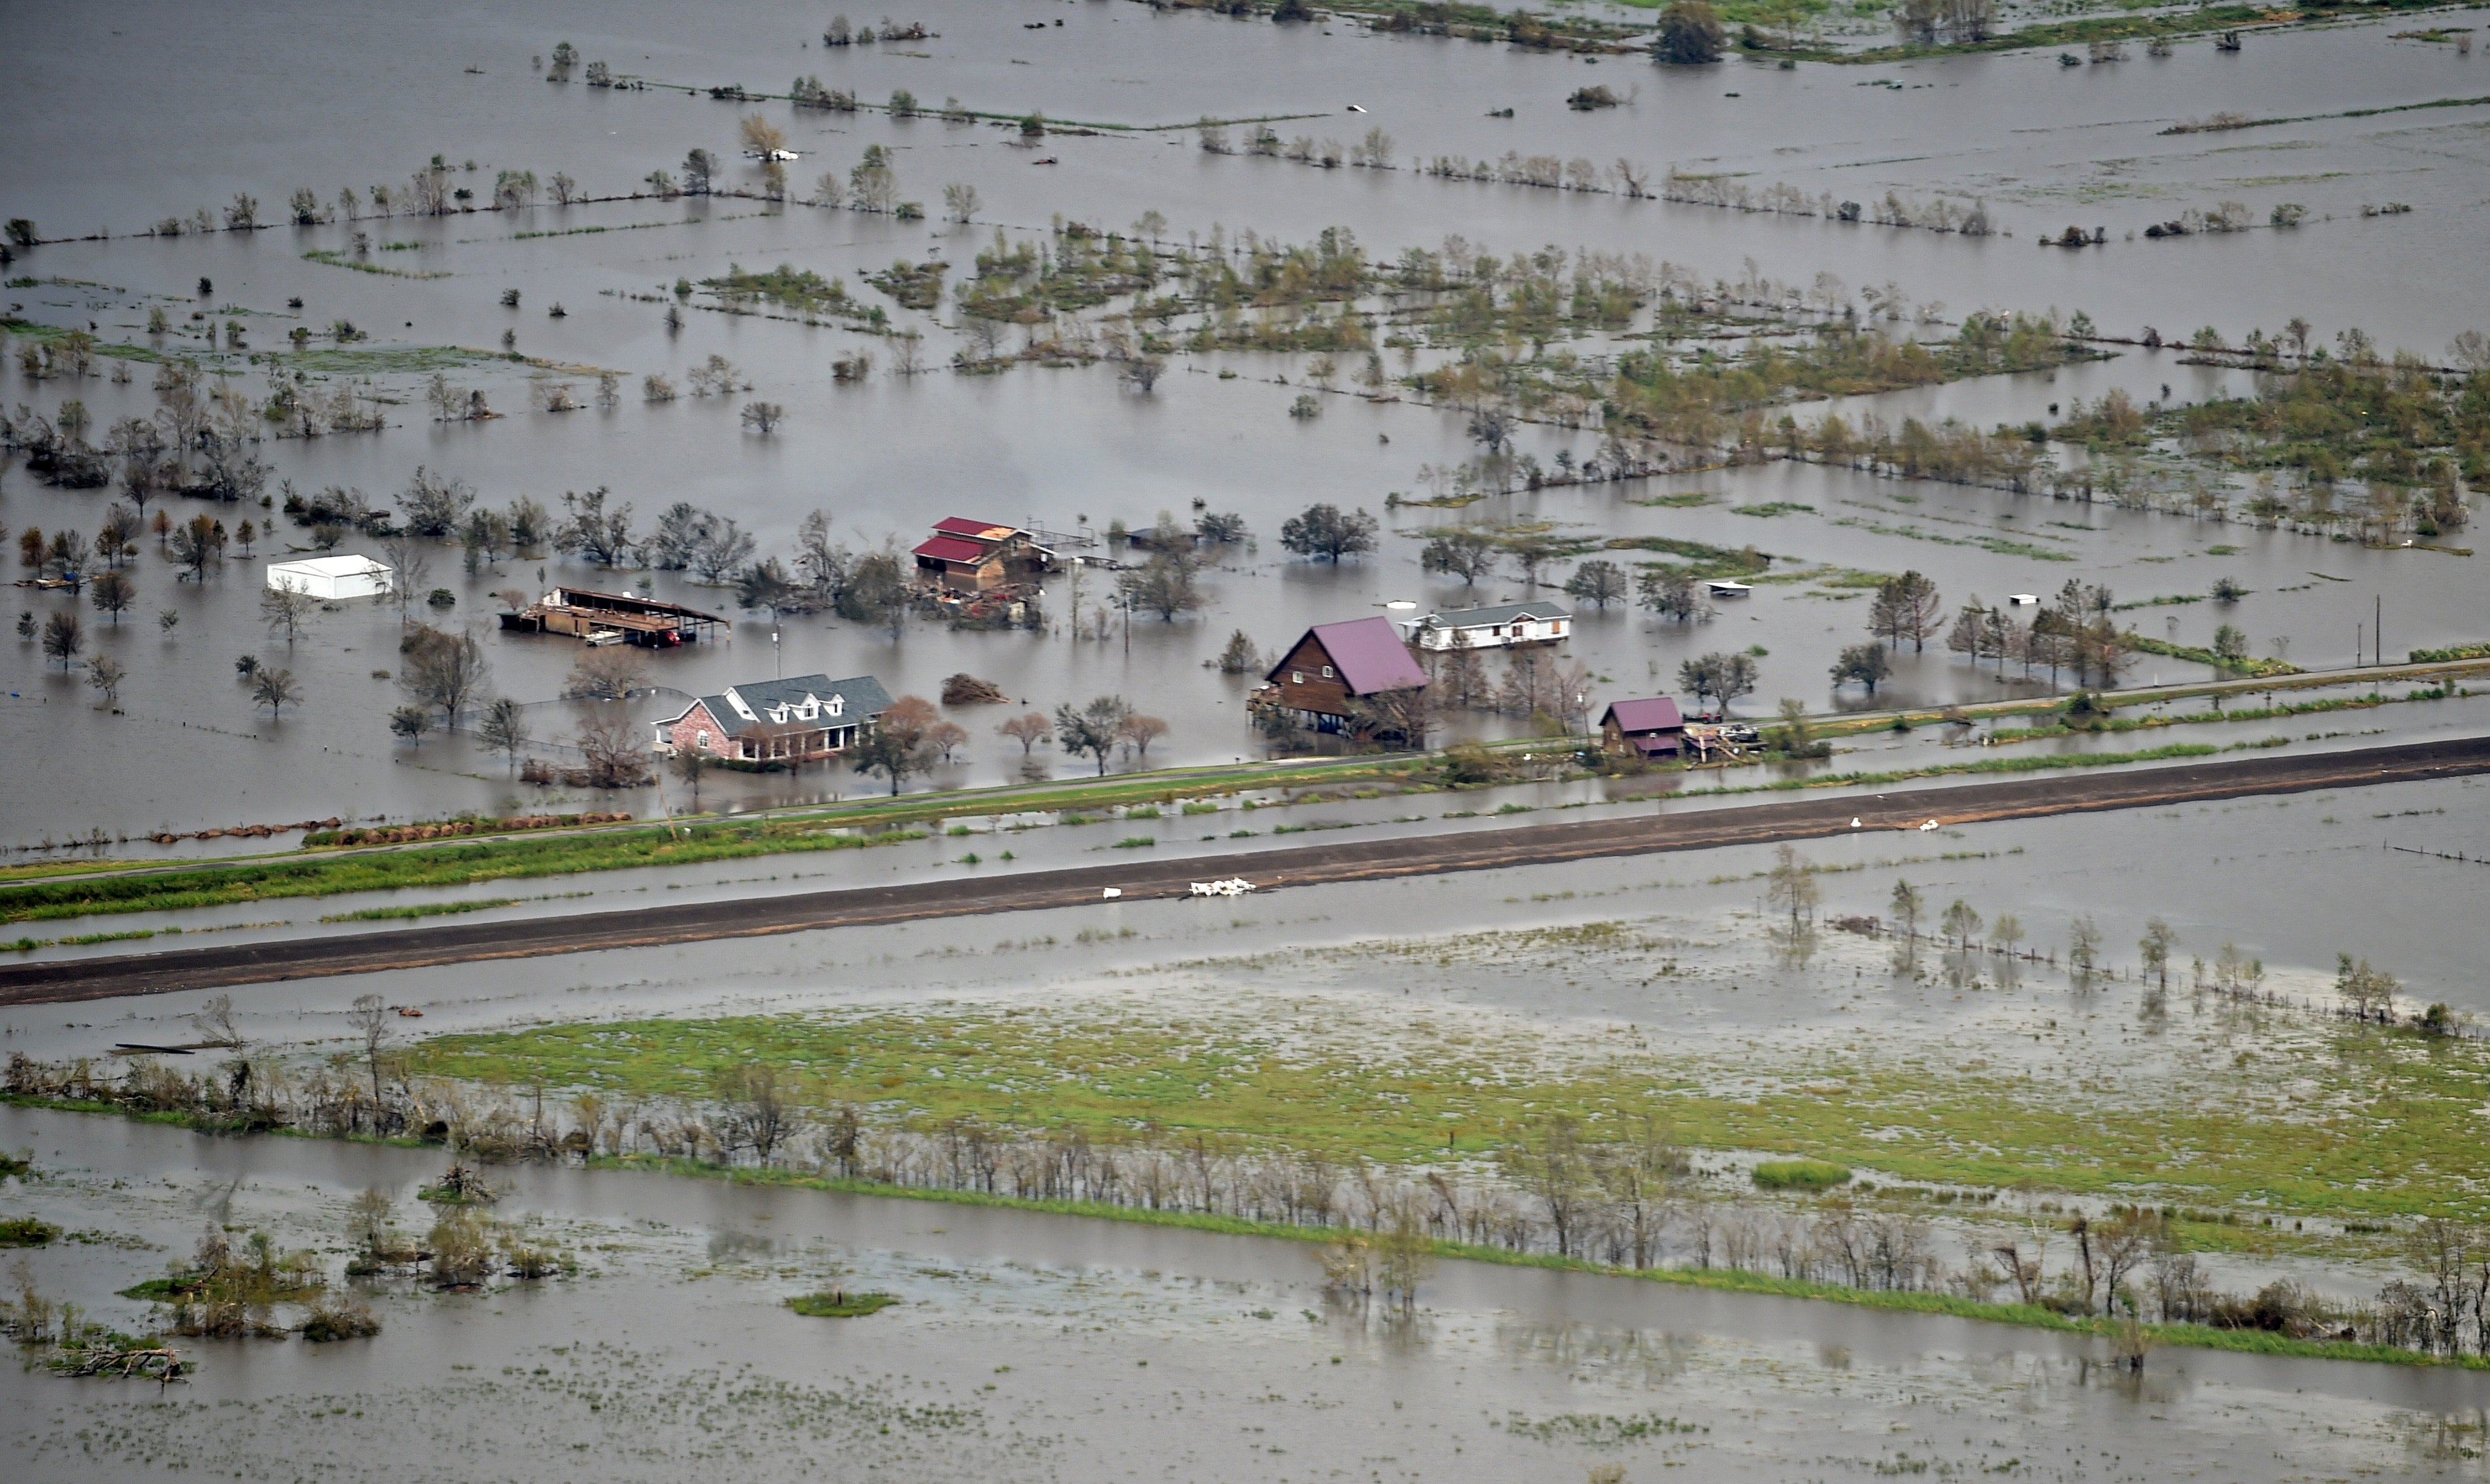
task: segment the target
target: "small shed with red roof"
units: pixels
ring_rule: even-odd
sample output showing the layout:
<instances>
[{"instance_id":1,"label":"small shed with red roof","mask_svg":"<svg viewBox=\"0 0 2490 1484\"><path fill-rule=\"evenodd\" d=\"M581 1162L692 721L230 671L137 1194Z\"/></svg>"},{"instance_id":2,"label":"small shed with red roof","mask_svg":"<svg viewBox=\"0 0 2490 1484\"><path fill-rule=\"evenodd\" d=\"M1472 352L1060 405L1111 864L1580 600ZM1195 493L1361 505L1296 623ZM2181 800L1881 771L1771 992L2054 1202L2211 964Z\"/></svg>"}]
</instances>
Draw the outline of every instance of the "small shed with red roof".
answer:
<instances>
[{"instance_id":1,"label":"small shed with red roof","mask_svg":"<svg viewBox=\"0 0 2490 1484\"><path fill-rule=\"evenodd\" d=\"M1634 751L1645 757L1678 756L1686 746L1684 719L1674 699L1665 697L1620 700L1610 704L1604 713L1600 725L1606 746L1614 752Z\"/></svg>"},{"instance_id":2,"label":"small shed with red roof","mask_svg":"<svg viewBox=\"0 0 2490 1484\"><path fill-rule=\"evenodd\" d=\"M1310 627L1265 677L1278 691L1278 703L1321 730L1340 730L1352 713L1351 701L1393 692L1424 689L1429 679L1391 622L1380 615Z\"/></svg>"}]
</instances>

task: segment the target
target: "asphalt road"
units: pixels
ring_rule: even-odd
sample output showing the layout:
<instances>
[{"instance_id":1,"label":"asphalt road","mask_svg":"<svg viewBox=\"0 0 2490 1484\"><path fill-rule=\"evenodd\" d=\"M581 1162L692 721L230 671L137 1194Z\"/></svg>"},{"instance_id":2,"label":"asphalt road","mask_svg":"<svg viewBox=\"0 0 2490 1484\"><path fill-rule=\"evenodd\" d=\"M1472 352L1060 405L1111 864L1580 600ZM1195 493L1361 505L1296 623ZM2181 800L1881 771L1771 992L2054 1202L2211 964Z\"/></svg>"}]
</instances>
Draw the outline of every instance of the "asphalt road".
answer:
<instances>
[{"instance_id":1,"label":"asphalt road","mask_svg":"<svg viewBox=\"0 0 2490 1484\"><path fill-rule=\"evenodd\" d=\"M1896 793L1882 799L1844 795L1420 838L1376 839L1238 854L988 875L748 899L709 900L624 910L396 929L0 967L0 1006L57 1003L471 962L662 945L944 917L1097 904L1115 887L1126 900L1187 896L1191 882L1241 875L1266 890L1814 838L1865 830L1909 830L1930 819L1949 825L2490 773L2490 736L2331 753L2251 757L2161 767L2127 767Z\"/></svg>"}]
</instances>

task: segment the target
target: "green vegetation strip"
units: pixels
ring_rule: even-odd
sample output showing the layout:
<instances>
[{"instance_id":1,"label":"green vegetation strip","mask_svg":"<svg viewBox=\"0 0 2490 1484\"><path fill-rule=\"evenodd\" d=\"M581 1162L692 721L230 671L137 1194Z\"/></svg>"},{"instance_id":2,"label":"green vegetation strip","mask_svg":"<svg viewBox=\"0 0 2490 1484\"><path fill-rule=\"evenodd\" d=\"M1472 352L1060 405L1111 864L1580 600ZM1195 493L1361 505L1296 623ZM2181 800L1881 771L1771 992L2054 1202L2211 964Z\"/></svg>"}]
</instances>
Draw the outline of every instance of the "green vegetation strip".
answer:
<instances>
[{"instance_id":1,"label":"green vegetation strip","mask_svg":"<svg viewBox=\"0 0 2490 1484\"><path fill-rule=\"evenodd\" d=\"M820 820L789 824L710 824L535 839L507 839L415 850L388 850L325 858L302 857L80 880L22 883L0 888L0 921L22 922L113 913L209 907L270 899L458 885L596 870L688 864L784 852L856 848L923 839L921 832L888 830L867 836L834 832Z\"/></svg>"},{"instance_id":2,"label":"green vegetation strip","mask_svg":"<svg viewBox=\"0 0 2490 1484\"><path fill-rule=\"evenodd\" d=\"M423 271L400 269L372 263L329 249L314 249L303 252L302 257L306 261L342 268L372 274L422 280L446 278L453 275L447 271Z\"/></svg>"},{"instance_id":3,"label":"green vegetation strip","mask_svg":"<svg viewBox=\"0 0 2490 1484\"><path fill-rule=\"evenodd\" d=\"M467 900L428 902L398 906L371 908L323 916L319 921L326 923L416 919L433 916L459 914L516 905L518 898L491 898Z\"/></svg>"},{"instance_id":4,"label":"green vegetation strip","mask_svg":"<svg viewBox=\"0 0 2490 1484\"><path fill-rule=\"evenodd\" d=\"M2029 1186L2121 1200L2177 1201L2319 1218L2490 1215L2490 1152L2476 1135L2490 1044L2286 1017L2232 1024L2216 1000L2188 1038L2169 1037L2170 1066L2107 1076L1864 1035L1853 1043L1782 1054L1600 1048L1551 1068L1541 1041L1462 1036L1397 1025L1338 1023L1315 1045L1240 1014L1121 1016L1101 1013L880 1012L561 1025L427 1039L407 1048L409 1073L494 1085L592 1090L609 1098L704 1099L723 1070L764 1063L796 1070L806 1105L862 1105L877 1119L925 1130L958 1124L1028 1133L1077 1129L1096 1140L1284 1151L1410 1168L1492 1156L1540 1119L1566 1113L1596 1140L1655 1121L1684 1144L1833 1161L1895 1180L1996 1189ZM1619 922L1373 947L1420 965L1472 958L1555 973L1603 962L1629 979L1661 970L1667 950Z\"/></svg>"}]
</instances>

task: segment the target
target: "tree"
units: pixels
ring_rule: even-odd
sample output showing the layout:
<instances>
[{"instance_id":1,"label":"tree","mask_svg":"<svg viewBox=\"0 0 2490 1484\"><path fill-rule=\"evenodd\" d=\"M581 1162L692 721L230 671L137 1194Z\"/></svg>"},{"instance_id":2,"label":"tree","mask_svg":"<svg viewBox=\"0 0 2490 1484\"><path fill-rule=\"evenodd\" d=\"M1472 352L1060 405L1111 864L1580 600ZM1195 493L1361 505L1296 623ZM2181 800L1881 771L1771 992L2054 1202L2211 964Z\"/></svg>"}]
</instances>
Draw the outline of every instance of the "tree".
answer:
<instances>
[{"instance_id":1,"label":"tree","mask_svg":"<svg viewBox=\"0 0 2490 1484\"><path fill-rule=\"evenodd\" d=\"M934 750L926 740L940 717L932 703L919 697L902 696L877 718L868 731L852 749L852 766L859 774L881 774L889 780L893 797L899 793L907 777L926 770L934 761Z\"/></svg>"},{"instance_id":2,"label":"tree","mask_svg":"<svg viewBox=\"0 0 2490 1484\"><path fill-rule=\"evenodd\" d=\"M300 630L309 619L318 605L306 590L289 584L264 588L259 605L262 617L272 638L281 634L290 648Z\"/></svg>"},{"instance_id":3,"label":"tree","mask_svg":"<svg viewBox=\"0 0 2490 1484\"><path fill-rule=\"evenodd\" d=\"M602 485L585 494L565 493L563 499L566 518L554 536L558 549L608 568L628 564L637 559L640 544L630 531L631 505L626 502L610 512L605 508L610 490Z\"/></svg>"},{"instance_id":4,"label":"tree","mask_svg":"<svg viewBox=\"0 0 2490 1484\"><path fill-rule=\"evenodd\" d=\"M2144 973L2154 976L2160 987L2166 988L2170 952L2177 942L2177 934L2164 920L2157 916L2148 920L2143 937L2138 941Z\"/></svg>"},{"instance_id":5,"label":"tree","mask_svg":"<svg viewBox=\"0 0 2490 1484\"><path fill-rule=\"evenodd\" d=\"M1057 706L1054 720L1057 744L1068 754L1076 757L1086 754L1096 758L1098 776L1104 777L1109 757L1117 742L1120 727L1135 714L1132 706L1119 696L1104 695L1093 699L1086 707L1077 708L1067 702Z\"/></svg>"},{"instance_id":6,"label":"tree","mask_svg":"<svg viewBox=\"0 0 2490 1484\"><path fill-rule=\"evenodd\" d=\"M895 642L902 633L909 609L909 595L906 571L896 552L884 551L870 554L854 561L846 586L837 600L835 611L850 621L884 627Z\"/></svg>"},{"instance_id":7,"label":"tree","mask_svg":"<svg viewBox=\"0 0 2490 1484\"><path fill-rule=\"evenodd\" d=\"M1146 564L1118 575L1118 593L1127 610L1156 611L1164 621L1172 621L1177 613L1197 611L1205 603L1195 581L1198 564L1189 551L1160 546Z\"/></svg>"},{"instance_id":8,"label":"tree","mask_svg":"<svg viewBox=\"0 0 2490 1484\"><path fill-rule=\"evenodd\" d=\"M889 153L883 146L878 144L868 146L859 163L852 169L850 176L850 208L858 212L888 213L896 203L896 176L891 166Z\"/></svg>"},{"instance_id":9,"label":"tree","mask_svg":"<svg viewBox=\"0 0 2490 1484\"><path fill-rule=\"evenodd\" d=\"M281 720L282 709L289 704L299 705L303 695L289 669L261 668L252 678L252 694L254 705L269 708L273 721Z\"/></svg>"},{"instance_id":10,"label":"tree","mask_svg":"<svg viewBox=\"0 0 2490 1484\"><path fill-rule=\"evenodd\" d=\"M444 730L455 729L458 710L482 685L489 670L480 644L471 633L453 633L420 624L400 641L401 665L397 682L414 701L442 709Z\"/></svg>"},{"instance_id":11,"label":"tree","mask_svg":"<svg viewBox=\"0 0 2490 1484\"><path fill-rule=\"evenodd\" d=\"M1579 564L1564 585L1564 592L1578 600L1592 603L1604 611L1611 602L1622 602L1628 596L1628 582L1624 570L1614 562L1605 559L1593 559Z\"/></svg>"},{"instance_id":12,"label":"tree","mask_svg":"<svg viewBox=\"0 0 2490 1484\"><path fill-rule=\"evenodd\" d=\"M72 660L84 647L84 636L81 623L73 610L51 613L44 622L42 641L43 651L48 657L59 662L66 673Z\"/></svg>"},{"instance_id":13,"label":"tree","mask_svg":"<svg viewBox=\"0 0 2490 1484\"><path fill-rule=\"evenodd\" d=\"M391 593L396 603L402 625L407 620L409 603L428 590L430 556L425 544L410 535L399 533L385 538L381 544L383 556L391 570Z\"/></svg>"},{"instance_id":14,"label":"tree","mask_svg":"<svg viewBox=\"0 0 2490 1484\"><path fill-rule=\"evenodd\" d=\"M1137 756L1145 759L1149 745L1168 733L1170 727L1163 719L1143 715L1127 716L1117 727L1118 737L1129 746Z\"/></svg>"},{"instance_id":15,"label":"tree","mask_svg":"<svg viewBox=\"0 0 2490 1484\"><path fill-rule=\"evenodd\" d=\"M1962 899L1956 899L1947 907L1940 920L1941 928L1945 936L1954 939L1959 951L1969 952L1972 937L1979 932L1983 925L1982 915Z\"/></svg>"},{"instance_id":16,"label":"tree","mask_svg":"<svg viewBox=\"0 0 2490 1484\"><path fill-rule=\"evenodd\" d=\"M1879 642L1845 646L1830 672L1836 687L1854 681L1863 684L1871 698L1878 687L1890 674L1891 669L1885 646Z\"/></svg>"},{"instance_id":17,"label":"tree","mask_svg":"<svg viewBox=\"0 0 2490 1484\"><path fill-rule=\"evenodd\" d=\"M785 407L781 404L757 400L746 403L741 409L740 417L742 425L767 437L785 417Z\"/></svg>"},{"instance_id":18,"label":"tree","mask_svg":"<svg viewBox=\"0 0 2490 1484\"><path fill-rule=\"evenodd\" d=\"M2248 657L2250 646L2246 632L2227 623L2217 626L2211 648L2217 664L2226 667L2236 667Z\"/></svg>"},{"instance_id":19,"label":"tree","mask_svg":"<svg viewBox=\"0 0 2490 1484\"><path fill-rule=\"evenodd\" d=\"M998 733L1002 737L1019 742L1024 748L1024 757L1030 756L1036 744L1047 739L1052 734L1052 726L1043 714L1032 711L1005 721L998 727Z\"/></svg>"},{"instance_id":20,"label":"tree","mask_svg":"<svg viewBox=\"0 0 2490 1484\"><path fill-rule=\"evenodd\" d=\"M709 194L711 188L716 157L704 148L695 147L688 152L682 165L682 189L684 193L698 195Z\"/></svg>"},{"instance_id":21,"label":"tree","mask_svg":"<svg viewBox=\"0 0 2490 1484\"><path fill-rule=\"evenodd\" d=\"M745 566L737 583L738 605L745 609L767 609L774 624L789 607L800 607L802 592L778 557L774 556Z\"/></svg>"},{"instance_id":22,"label":"tree","mask_svg":"<svg viewBox=\"0 0 2490 1484\"><path fill-rule=\"evenodd\" d=\"M722 1108L721 1129L729 1148L751 1148L760 1163L767 1165L796 1123L794 1079L791 1073L765 1061L733 1065L717 1072L712 1089Z\"/></svg>"},{"instance_id":23,"label":"tree","mask_svg":"<svg viewBox=\"0 0 2490 1484\"><path fill-rule=\"evenodd\" d=\"M400 524L409 533L436 541L448 540L460 525L477 499L476 492L462 480L434 475L420 464L407 489L398 496Z\"/></svg>"},{"instance_id":24,"label":"tree","mask_svg":"<svg viewBox=\"0 0 2490 1484\"><path fill-rule=\"evenodd\" d=\"M1337 562L1343 556L1375 550L1378 526L1375 518L1362 508L1345 516L1334 503L1317 503L1282 523L1281 544L1291 553Z\"/></svg>"},{"instance_id":25,"label":"tree","mask_svg":"<svg viewBox=\"0 0 2490 1484\"><path fill-rule=\"evenodd\" d=\"M1216 662L1217 669L1224 674L1238 674L1250 672L1259 666L1259 656L1249 636L1242 629L1233 630Z\"/></svg>"},{"instance_id":26,"label":"tree","mask_svg":"<svg viewBox=\"0 0 2490 1484\"><path fill-rule=\"evenodd\" d=\"M1474 585L1479 579L1492 574L1502 555L1491 533L1474 528L1461 527L1432 532L1421 552L1421 570L1462 577L1465 585Z\"/></svg>"},{"instance_id":27,"label":"tree","mask_svg":"<svg viewBox=\"0 0 2490 1484\"><path fill-rule=\"evenodd\" d=\"M127 673L125 667L111 657L100 657L90 663L88 684L103 696L105 708L110 709L117 706L117 692Z\"/></svg>"},{"instance_id":28,"label":"tree","mask_svg":"<svg viewBox=\"0 0 2490 1484\"><path fill-rule=\"evenodd\" d=\"M979 207L978 193L973 186L960 183L953 183L942 187L946 217L955 222L965 224L970 221Z\"/></svg>"},{"instance_id":29,"label":"tree","mask_svg":"<svg viewBox=\"0 0 2490 1484\"><path fill-rule=\"evenodd\" d=\"M388 1031L389 1009L383 997L376 993L366 993L354 1000L350 1013L350 1022L363 1042L374 1102L377 1107L382 1096L379 1052Z\"/></svg>"},{"instance_id":30,"label":"tree","mask_svg":"<svg viewBox=\"0 0 2490 1484\"><path fill-rule=\"evenodd\" d=\"M680 748L672 761L673 770L691 791L694 812L698 811L702 782L710 764L709 756L697 748Z\"/></svg>"},{"instance_id":31,"label":"tree","mask_svg":"<svg viewBox=\"0 0 2490 1484\"><path fill-rule=\"evenodd\" d=\"M217 558L226 539L222 525L205 514L198 514L186 523L170 526L171 555L184 567L183 580L202 581L209 564Z\"/></svg>"},{"instance_id":32,"label":"tree","mask_svg":"<svg viewBox=\"0 0 2490 1484\"><path fill-rule=\"evenodd\" d=\"M647 764L646 730L626 715L591 713L583 716L572 741L582 754L587 781L592 787L618 788L642 785L652 780Z\"/></svg>"},{"instance_id":33,"label":"tree","mask_svg":"<svg viewBox=\"0 0 2490 1484\"><path fill-rule=\"evenodd\" d=\"M1637 581L1637 600L1641 606L1662 615L1683 622L1709 614L1710 609L1691 572L1683 567L1664 563L1645 567Z\"/></svg>"},{"instance_id":34,"label":"tree","mask_svg":"<svg viewBox=\"0 0 2490 1484\"><path fill-rule=\"evenodd\" d=\"M1811 863L1792 846L1785 843L1777 847L1774 865L1767 874L1767 900L1777 910L1787 911L1791 930L1802 929L1811 918L1820 900L1820 890L1815 880Z\"/></svg>"},{"instance_id":35,"label":"tree","mask_svg":"<svg viewBox=\"0 0 2490 1484\"><path fill-rule=\"evenodd\" d=\"M108 614L113 624L117 626L119 614L134 603L136 595L135 585L128 574L116 568L109 568L95 579L91 598L94 608Z\"/></svg>"},{"instance_id":36,"label":"tree","mask_svg":"<svg viewBox=\"0 0 2490 1484\"><path fill-rule=\"evenodd\" d=\"M1868 625L1870 632L1897 648L1904 640L1912 642L1916 653L1924 649L1925 638L1934 632L1941 609L1940 594L1933 581L1914 570L1885 580L1879 585L1869 611Z\"/></svg>"},{"instance_id":37,"label":"tree","mask_svg":"<svg viewBox=\"0 0 2490 1484\"><path fill-rule=\"evenodd\" d=\"M1831 756L1832 748L1830 742L1820 742L1814 738L1805 704L1794 698L1783 698L1777 708L1781 723L1768 740L1791 758L1819 758Z\"/></svg>"},{"instance_id":38,"label":"tree","mask_svg":"<svg viewBox=\"0 0 2490 1484\"><path fill-rule=\"evenodd\" d=\"M1754 691L1758 676L1753 658L1744 653L1716 653L1681 663L1678 676L1680 687L1695 695L1698 701L1707 697L1716 698L1723 709L1740 698Z\"/></svg>"},{"instance_id":39,"label":"tree","mask_svg":"<svg viewBox=\"0 0 2490 1484\"><path fill-rule=\"evenodd\" d=\"M2077 916L2070 926L2068 955L2069 968L2080 984L2088 984L2097 971L2101 936L2095 920L2088 914Z\"/></svg>"},{"instance_id":40,"label":"tree","mask_svg":"<svg viewBox=\"0 0 2490 1484\"><path fill-rule=\"evenodd\" d=\"M476 732L477 739L489 749L503 752L513 767L517 752L523 750L529 739L529 728L524 706L516 700L507 697L494 699L487 707Z\"/></svg>"},{"instance_id":41,"label":"tree","mask_svg":"<svg viewBox=\"0 0 2490 1484\"><path fill-rule=\"evenodd\" d=\"M2356 962L2348 954L2338 954L2338 973L2335 985L2337 993L2348 1013L2362 1020L2390 1018L2393 997L2402 985L2392 975L2372 968L2364 956Z\"/></svg>"},{"instance_id":42,"label":"tree","mask_svg":"<svg viewBox=\"0 0 2490 1484\"><path fill-rule=\"evenodd\" d=\"M1716 10L1704 0L1677 0L1663 12L1652 47L1656 61L1672 65L1700 65L1719 61L1726 44L1726 32Z\"/></svg>"}]
</instances>

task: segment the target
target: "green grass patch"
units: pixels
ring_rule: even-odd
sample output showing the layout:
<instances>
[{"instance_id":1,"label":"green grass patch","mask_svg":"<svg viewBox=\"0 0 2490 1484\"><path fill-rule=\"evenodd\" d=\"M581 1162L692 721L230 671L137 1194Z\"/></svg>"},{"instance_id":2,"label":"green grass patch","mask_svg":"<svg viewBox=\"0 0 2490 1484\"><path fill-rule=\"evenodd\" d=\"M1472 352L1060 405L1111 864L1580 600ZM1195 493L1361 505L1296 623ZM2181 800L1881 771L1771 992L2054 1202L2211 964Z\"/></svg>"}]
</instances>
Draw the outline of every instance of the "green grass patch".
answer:
<instances>
[{"instance_id":1,"label":"green grass patch","mask_svg":"<svg viewBox=\"0 0 2490 1484\"><path fill-rule=\"evenodd\" d=\"M518 898L491 898L467 900L428 902L406 905L369 908L344 913L323 915L321 923L366 921L408 920L486 910L517 904Z\"/></svg>"},{"instance_id":2,"label":"green grass patch","mask_svg":"<svg viewBox=\"0 0 2490 1484\"><path fill-rule=\"evenodd\" d=\"M2126 1200L2359 1220L2490 1215L2490 1150L2474 1136L2490 1044L2268 1014L2253 1025L2209 1012L2165 1065L2086 1074L1960 1047L1876 1037L1787 1053L1588 1046L1568 1060L1532 1037L1474 1037L1342 1016L1312 1041L1249 1005L1219 1013L838 1011L805 1014L567 1024L426 1038L406 1050L409 1073L505 1087L545 1084L620 1099L704 1099L720 1070L758 1063L802 1068L807 1102L865 1106L876 1119L931 1131L957 1122L1024 1133L1081 1131L1093 1139L1282 1151L1408 1167L1491 1156L1545 1117L1566 1114L1595 1142L1656 1121L1682 1143L1876 1171L1881 1184L2044 1188ZM1370 946L1362 952L1433 962L1448 956L1555 969L1598 961L1630 978L1667 956L1627 925L1612 922Z\"/></svg>"},{"instance_id":3,"label":"green grass patch","mask_svg":"<svg viewBox=\"0 0 2490 1484\"><path fill-rule=\"evenodd\" d=\"M877 1292L849 1294L837 1292L821 1292L797 1297L788 1300L788 1304L796 1313L809 1317L839 1318L860 1317L872 1314L900 1301L894 1295Z\"/></svg>"},{"instance_id":4,"label":"green grass patch","mask_svg":"<svg viewBox=\"0 0 2490 1484\"><path fill-rule=\"evenodd\" d=\"M864 836L833 832L816 821L753 824L715 824L470 842L442 847L277 859L85 879L30 882L0 886L0 922L24 922L111 913L183 909L264 899L458 885L608 870L697 863L790 851L847 849L922 840L922 831L891 830Z\"/></svg>"},{"instance_id":5,"label":"green grass patch","mask_svg":"<svg viewBox=\"0 0 2490 1484\"><path fill-rule=\"evenodd\" d=\"M1145 836L1130 836L1116 842L1113 848L1122 849L1153 847L1159 842L1155 837Z\"/></svg>"},{"instance_id":6,"label":"green grass patch","mask_svg":"<svg viewBox=\"0 0 2490 1484\"><path fill-rule=\"evenodd\" d=\"M371 274L423 280L447 278L453 275L447 271L427 271L405 269L377 264L331 249L311 249L301 254L304 260Z\"/></svg>"},{"instance_id":7,"label":"green grass patch","mask_svg":"<svg viewBox=\"0 0 2490 1484\"><path fill-rule=\"evenodd\" d=\"M1792 514L1816 514L1816 507L1810 504L1787 501L1770 501L1730 507L1731 513L1765 518L1770 518Z\"/></svg>"},{"instance_id":8,"label":"green grass patch","mask_svg":"<svg viewBox=\"0 0 2490 1484\"><path fill-rule=\"evenodd\" d=\"M1758 1163L1752 1172L1752 1183L1761 1188L1821 1190L1849 1183L1854 1174L1848 1166L1818 1159L1791 1159L1766 1160Z\"/></svg>"},{"instance_id":9,"label":"green grass patch","mask_svg":"<svg viewBox=\"0 0 2490 1484\"><path fill-rule=\"evenodd\" d=\"M0 1247L23 1247L46 1245L61 1236L59 1228L31 1215L0 1219Z\"/></svg>"}]
</instances>

